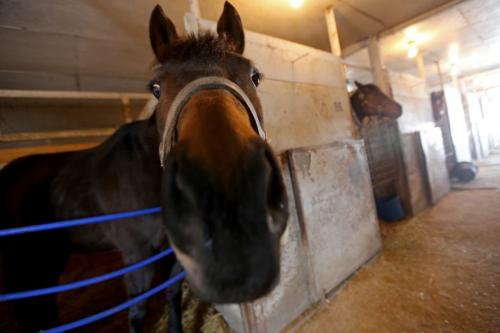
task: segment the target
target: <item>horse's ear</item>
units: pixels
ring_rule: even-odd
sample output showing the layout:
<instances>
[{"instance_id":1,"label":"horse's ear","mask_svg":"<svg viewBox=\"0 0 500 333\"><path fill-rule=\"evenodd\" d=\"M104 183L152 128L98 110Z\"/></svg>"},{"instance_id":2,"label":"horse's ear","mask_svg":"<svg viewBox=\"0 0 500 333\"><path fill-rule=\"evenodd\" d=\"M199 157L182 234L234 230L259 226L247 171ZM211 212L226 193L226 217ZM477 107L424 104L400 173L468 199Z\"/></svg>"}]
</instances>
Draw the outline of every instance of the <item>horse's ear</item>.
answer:
<instances>
[{"instance_id":1,"label":"horse's ear","mask_svg":"<svg viewBox=\"0 0 500 333\"><path fill-rule=\"evenodd\" d=\"M230 50L242 54L245 46L245 41L244 32L241 20L239 15L235 8L228 2L226 1L224 5L224 9L222 14L218 21L217 26L217 31L220 39L223 39L226 43Z\"/></svg>"},{"instance_id":2,"label":"horse's ear","mask_svg":"<svg viewBox=\"0 0 500 333\"><path fill-rule=\"evenodd\" d=\"M364 87L364 85L363 84L357 81L355 81L355 84L359 90L360 89Z\"/></svg>"},{"instance_id":3,"label":"horse's ear","mask_svg":"<svg viewBox=\"0 0 500 333\"><path fill-rule=\"evenodd\" d=\"M175 26L171 20L165 15L163 10L160 5L156 5L151 15L150 19L149 28L150 40L153 51L158 61L161 63L164 61L169 47L178 37Z\"/></svg>"}]
</instances>

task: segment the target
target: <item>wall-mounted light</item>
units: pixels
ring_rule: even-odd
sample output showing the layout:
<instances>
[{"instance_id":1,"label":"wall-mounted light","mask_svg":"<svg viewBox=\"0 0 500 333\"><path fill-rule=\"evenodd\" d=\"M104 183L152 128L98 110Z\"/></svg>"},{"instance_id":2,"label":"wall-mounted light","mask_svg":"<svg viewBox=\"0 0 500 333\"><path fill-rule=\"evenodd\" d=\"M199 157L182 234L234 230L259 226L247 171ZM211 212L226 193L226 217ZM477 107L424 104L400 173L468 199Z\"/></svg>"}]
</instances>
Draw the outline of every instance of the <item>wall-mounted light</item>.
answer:
<instances>
[{"instance_id":1,"label":"wall-mounted light","mask_svg":"<svg viewBox=\"0 0 500 333\"><path fill-rule=\"evenodd\" d=\"M304 2L304 0L289 0L289 4L292 8L297 9L301 8L303 6Z\"/></svg>"},{"instance_id":2,"label":"wall-mounted light","mask_svg":"<svg viewBox=\"0 0 500 333\"><path fill-rule=\"evenodd\" d=\"M419 51L418 47L417 46L415 41L413 40L412 40L408 42L408 54L407 52L408 58L412 59L414 58L418 55Z\"/></svg>"}]
</instances>

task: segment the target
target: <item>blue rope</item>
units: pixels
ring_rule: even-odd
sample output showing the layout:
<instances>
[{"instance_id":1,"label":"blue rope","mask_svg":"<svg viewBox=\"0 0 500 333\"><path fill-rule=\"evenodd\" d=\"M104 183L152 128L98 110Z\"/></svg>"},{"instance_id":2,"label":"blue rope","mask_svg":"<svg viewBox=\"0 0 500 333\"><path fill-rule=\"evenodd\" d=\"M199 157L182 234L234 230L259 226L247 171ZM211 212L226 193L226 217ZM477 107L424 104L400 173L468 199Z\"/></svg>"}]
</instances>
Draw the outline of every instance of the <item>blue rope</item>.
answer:
<instances>
[{"instance_id":1,"label":"blue rope","mask_svg":"<svg viewBox=\"0 0 500 333\"><path fill-rule=\"evenodd\" d=\"M50 287L39 289L4 294L0 294L0 302L5 301L9 301L40 296L50 294L62 292L87 286L98 283L121 276L141 268L169 255L174 251L170 248L168 248L151 257L118 270L95 277L57 286Z\"/></svg>"},{"instance_id":2,"label":"blue rope","mask_svg":"<svg viewBox=\"0 0 500 333\"><path fill-rule=\"evenodd\" d=\"M123 212L90 217L48 223L44 224L27 226L0 230L0 237L43 231L65 228L110 221L141 216L146 215L160 213L161 209L160 207L154 207L145 209Z\"/></svg>"},{"instance_id":3,"label":"blue rope","mask_svg":"<svg viewBox=\"0 0 500 333\"><path fill-rule=\"evenodd\" d=\"M79 327L84 326L115 314L141 302L163 290L182 280L186 276L185 272L181 272L172 278L142 294L136 297L118 305L114 307L76 321L66 324L44 331L44 332L49 333L60 333L65 332L69 330L75 329Z\"/></svg>"}]
</instances>

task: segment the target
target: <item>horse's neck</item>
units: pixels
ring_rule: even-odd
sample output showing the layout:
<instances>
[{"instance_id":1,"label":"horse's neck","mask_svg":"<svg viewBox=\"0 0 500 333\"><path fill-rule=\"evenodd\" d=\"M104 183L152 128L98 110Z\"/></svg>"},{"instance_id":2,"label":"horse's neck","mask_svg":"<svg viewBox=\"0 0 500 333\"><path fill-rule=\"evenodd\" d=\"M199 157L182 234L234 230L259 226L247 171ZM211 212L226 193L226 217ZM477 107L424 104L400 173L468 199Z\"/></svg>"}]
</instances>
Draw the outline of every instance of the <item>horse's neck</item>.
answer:
<instances>
[{"instance_id":1,"label":"horse's neck","mask_svg":"<svg viewBox=\"0 0 500 333\"><path fill-rule=\"evenodd\" d=\"M153 120L130 123L123 126L102 144L90 150L76 153L63 168L55 181L52 194L54 203L59 211L65 216L73 216L75 211L82 211L82 215L96 214L102 211L115 211L142 208L159 204L161 170L158 153L158 134ZM74 188L75 184L82 184L85 191L75 192Z\"/></svg>"}]
</instances>

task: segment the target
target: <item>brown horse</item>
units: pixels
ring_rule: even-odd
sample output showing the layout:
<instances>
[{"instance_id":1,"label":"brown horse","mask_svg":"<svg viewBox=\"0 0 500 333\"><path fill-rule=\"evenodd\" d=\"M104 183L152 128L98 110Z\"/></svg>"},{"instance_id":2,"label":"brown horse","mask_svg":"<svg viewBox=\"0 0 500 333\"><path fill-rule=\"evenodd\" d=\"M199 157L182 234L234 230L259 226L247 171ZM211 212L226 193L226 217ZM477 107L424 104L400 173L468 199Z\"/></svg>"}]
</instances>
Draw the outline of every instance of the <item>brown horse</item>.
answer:
<instances>
[{"instance_id":1,"label":"brown horse","mask_svg":"<svg viewBox=\"0 0 500 333\"><path fill-rule=\"evenodd\" d=\"M380 117L386 117L392 119L396 119L402 115L402 106L384 93L374 84L362 84L356 81L355 82L358 89L350 97L352 106L356 114L359 121L362 122L365 117L375 116Z\"/></svg>"},{"instance_id":2,"label":"brown horse","mask_svg":"<svg viewBox=\"0 0 500 333\"><path fill-rule=\"evenodd\" d=\"M55 285L72 251L121 250L125 264L141 260L170 244L185 269L192 289L203 300L222 303L251 301L268 293L277 282L279 273L280 239L288 218L288 204L280 168L261 128L262 112L256 90L262 76L251 62L242 56L245 44L243 30L238 13L227 1L217 25L218 36L207 34L182 38L177 35L175 27L158 6L153 10L150 21L150 40L158 64L150 85L152 92L158 99L157 109L151 119L124 125L100 146L84 151L30 156L13 161L0 172L0 219L2 228L44 223L51 221L162 205L162 219L152 216L108 223L0 239L4 260L3 270L8 291L26 290ZM13 302L20 323L32 331L49 328L58 324L54 294L24 301ZM151 266L127 275L125 282L129 296L139 294L150 288L155 269ZM181 332L179 287L169 293L169 330ZM146 312L146 304L142 303L129 310L130 332L141 332ZM173 270L171 261L163 266L168 275Z\"/></svg>"}]
</instances>

